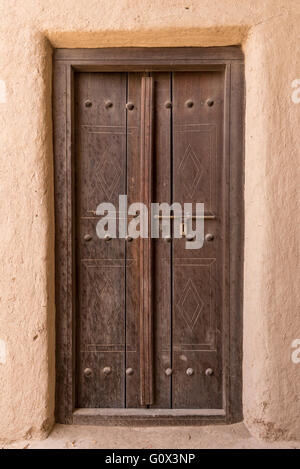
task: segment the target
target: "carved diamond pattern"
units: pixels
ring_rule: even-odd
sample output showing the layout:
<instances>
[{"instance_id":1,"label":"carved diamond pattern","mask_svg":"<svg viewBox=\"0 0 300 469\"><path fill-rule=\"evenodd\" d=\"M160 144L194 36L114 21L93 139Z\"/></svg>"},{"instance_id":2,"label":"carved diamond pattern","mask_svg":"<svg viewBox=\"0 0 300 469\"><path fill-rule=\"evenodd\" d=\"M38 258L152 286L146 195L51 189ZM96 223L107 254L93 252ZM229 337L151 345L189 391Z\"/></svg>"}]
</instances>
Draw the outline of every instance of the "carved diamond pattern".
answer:
<instances>
[{"instance_id":1,"label":"carved diamond pattern","mask_svg":"<svg viewBox=\"0 0 300 469\"><path fill-rule=\"evenodd\" d=\"M194 328L198 320L200 314L203 309L204 305L203 301L199 295L193 281L189 279L184 289L180 300L177 305L178 308L182 316L191 330Z\"/></svg>"},{"instance_id":2,"label":"carved diamond pattern","mask_svg":"<svg viewBox=\"0 0 300 469\"><path fill-rule=\"evenodd\" d=\"M104 154L99 160L96 166L95 171L95 176L97 180L100 184L109 202L117 185L120 178L122 172L117 160L116 158L112 159L111 155L106 156L109 151L108 149Z\"/></svg>"},{"instance_id":3,"label":"carved diamond pattern","mask_svg":"<svg viewBox=\"0 0 300 469\"><path fill-rule=\"evenodd\" d=\"M183 183L188 195L192 198L198 185L198 184L203 172L203 168L200 162L195 153L192 149L190 145L188 145L178 169L179 173L183 176Z\"/></svg>"},{"instance_id":4,"label":"carved diamond pattern","mask_svg":"<svg viewBox=\"0 0 300 469\"><path fill-rule=\"evenodd\" d=\"M111 314L108 320L108 326L113 327L115 322L117 318L117 314L120 309L120 305L118 300L118 296L112 283L108 277L103 274L101 279L104 284L100 291L98 285L99 287L98 275L94 275L94 282L93 282L95 290L95 295L96 297L94 306L95 306L96 311L100 311L103 309L103 305L108 306L106 305L111 305Z\"/></svg>"}]
</instances>

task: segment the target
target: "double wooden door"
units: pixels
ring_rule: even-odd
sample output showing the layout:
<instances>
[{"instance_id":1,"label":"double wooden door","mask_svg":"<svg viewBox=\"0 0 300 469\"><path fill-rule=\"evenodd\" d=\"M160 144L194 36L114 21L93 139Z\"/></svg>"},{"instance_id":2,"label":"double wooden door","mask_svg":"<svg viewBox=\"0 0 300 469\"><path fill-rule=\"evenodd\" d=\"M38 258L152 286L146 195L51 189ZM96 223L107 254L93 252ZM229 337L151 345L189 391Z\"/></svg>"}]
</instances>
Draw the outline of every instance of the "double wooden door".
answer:
<instances>
[{"instance_id":1,"label":"double wooden door","mask_svg":"<svg viewBox=\"0 0 300 469\"><path fill-rule=\"evenodd\" d=\"M223 409L224 364L223 342L225 270L226 245L225 238L226 207L223 201L226 170L223 157L224 107L224 73L220 71L199 71L195 72L131 72L76 73L75 78L75 135L76 155L75 168L77 300L76 339L77 408ZM97 222L96 207L104 201L116 205L117 218L125 216L119 207L119 194L128 196L128 203L141 202L194 203L204 202L205 218L205 240L202 249L186 250L186 239L155 239L149 240L121 238L99 239L96 233Z\"/></svg>"},{"instance_id":2,"label":"double wooden door","mask_svg":"<svg viewBox=\"0 0 300 469\"><path fill-rule=\"evenodd\" d=\"M243 55L239 47L203 48L185 48L62 49L54 51L53 96L55 177L56 337L56 420L62 423L96 424L105 422L150 423L178 423L240 421L242 417L241 390L242 310L243 170ZM125 217L125 207L119 205L119 195L127 195L127 203L142 202L149 207L151 203L181 203L204 204L204 242L201 249L186 249L187 225L183 226L184 237L154 238L131 239L118 232L118 221ZM117 213L117 237L99 238L95 229L102 218L96 208L103 202L113 203ZM173 230L176 221L171 219Z\"/></svg>"}]
</instances>

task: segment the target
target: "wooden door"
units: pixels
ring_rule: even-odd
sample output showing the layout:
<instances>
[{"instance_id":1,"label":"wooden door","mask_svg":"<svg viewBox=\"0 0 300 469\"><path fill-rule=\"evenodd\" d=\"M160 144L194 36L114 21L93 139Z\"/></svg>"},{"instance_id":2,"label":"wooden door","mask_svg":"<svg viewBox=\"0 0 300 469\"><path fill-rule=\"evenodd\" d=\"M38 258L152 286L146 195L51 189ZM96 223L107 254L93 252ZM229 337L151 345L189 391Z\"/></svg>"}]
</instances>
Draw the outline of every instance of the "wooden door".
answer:
<instances>
[{"instance_id":1,"label":"wooden door","mask_svg":"<svg viewBox=\"0 0 300 469\"><path fill-rule=\"evenodd\" d=\"M222 204L223 170L222 153L224 74L220 72L164 72L145 77L140 73L81 73L76 75L76 115L77 129L76 188L77 258L78 276L77 351L78 407L105 408L134 407L218 409L222 407L222 297L223 273L222 260L225 248L222 235L223 208ZM168 242L162 239L149 240L99 239L96 234L96 225L99 219L95 212L100 202L109 202L119 207L119 195L128 194L129 203L146 200L143 193L149 192L146 203L155 202L205 203L205 213L217 218L206 222L206 230L214 239L206 241L201 249L186 250L184 237ZM141 324L141 300L146 304L151 299L150 324L146 320ZM149 106L152 129L145 142L146 150L141 144ZM144 243L151 244L151 251L143 252ZM148 83L151 88L151 95L147 96Z\"/></svg>"},{"instance_id":2,"label":"wooden door","mask_svg":"<svg viewBox=\"0 0 300 469\"><path fill-rule=\"evenodd\" d=\"M123 65L111 69L85 71L81 65L63 78L64 61L57 63L56 75L61 81L54 98L57 108L62 110L67 88L67 113L72 114L71 144L68 150L72 156L65 180L61 175L64 135L60 132L61 114L56 121L57 224L57 292L61 313L58 307L58 396L66 390L70 400L58 408L60 422L90 423L89 418L121 418L182 420L186 422L227 419L231 412L240 417L240 365L241 321L239 306L241 278L238 268L241 257L240 190L242 186L241 162L237 162L242 139L242 67L239 63L204 67L177 67L172 63L173 51L167 50L164 68L154 65L142 68L139 61L135 71L127 71ZM204 203L204 243L200 249L186 249L186 237L174 238L174 219L170 215L171 237L129 239L128 234L119 232L118 220L125 217L125 207L119 207L119 195L127 195L127 203L144 202L150 208L151 203L193 203L193 218L197 203ZM97 213L97 206L107 201L117 208L116 238L99 239L95 228L101 217ZM72 221L68 226L69 237L64 239L64 215ZM64 271L64 252L72 260ZM69 311L68 323L64 323L63 311ZM70 198L63 201L67 189L71 187ZM71 355L67 357L65 350L71 350Z\"/></svg>"}]
</instances>

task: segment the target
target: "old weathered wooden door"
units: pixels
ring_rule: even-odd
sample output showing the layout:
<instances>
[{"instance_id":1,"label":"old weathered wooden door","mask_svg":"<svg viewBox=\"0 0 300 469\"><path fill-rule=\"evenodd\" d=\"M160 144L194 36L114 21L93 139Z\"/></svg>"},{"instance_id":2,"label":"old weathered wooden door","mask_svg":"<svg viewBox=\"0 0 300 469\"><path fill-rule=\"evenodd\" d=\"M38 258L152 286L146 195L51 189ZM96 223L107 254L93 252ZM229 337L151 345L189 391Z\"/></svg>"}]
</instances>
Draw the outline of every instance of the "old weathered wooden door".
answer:
<instances>
[{"instance_id":1,"label":"old weathered wooden door","mask_svg":"<svg viewBox=\"0 0 300 469\"><path fill-rule=\"evenodd\" d=\"M224 282L223 258L226 247L223 241L224 220L222 199L223 173L223 133L224 83L223 74L218 72L138 73L105 73L77 73L76 78L76 219L78 282L77 286L78 304L77 318L78 336L77 355L78 407L105 408L138 407L222 409L222 286ZM161 238L149 241L151 252L140 247L146 241L121 239L99 239L96 234L96 225L99 219L95 212L100 202L111 202L118 208L120 194L127 194L129 203L145 200L145 192L149 193L147 202L203 202L208 217L205 221L206 240L202 249L186 250L184 239L165 240ZM151 304L147 312L148 318L143 318L145 306L149 299ZM144 263L151 263L150 273Z\"/></svg>"},{"instance_id":2,"label":"old weathered wooden door","mask_svg":"<svg viewBox=\"0 0 300 469\"><path fill-rule=\"evenodd\" d=\"M241 278L240 271L242 228L242 155L243 117L242 57L238 48L204 50L196 49L165 50L162 57L159 50L121 50L112 58L110 50L61 52L56 54L55 131L56 158L57 282L58 325L57 366L58 421L84 423L89 417L101 418L169 418L187 421L197 420L240 418L241 360ZM135 202L152 203L204 203L204 243L202 249L186 249L186 225L181 238L133 239L118 231L118 219L125 217L124 207L119 207L119 195L127 195L129 205ZM99 239L95 228L101 217L95 211L102 202L113 203L117 210L117 238ZM125 65L126 53L131 64L127 71Z\"/></svg>"}]
</instances>

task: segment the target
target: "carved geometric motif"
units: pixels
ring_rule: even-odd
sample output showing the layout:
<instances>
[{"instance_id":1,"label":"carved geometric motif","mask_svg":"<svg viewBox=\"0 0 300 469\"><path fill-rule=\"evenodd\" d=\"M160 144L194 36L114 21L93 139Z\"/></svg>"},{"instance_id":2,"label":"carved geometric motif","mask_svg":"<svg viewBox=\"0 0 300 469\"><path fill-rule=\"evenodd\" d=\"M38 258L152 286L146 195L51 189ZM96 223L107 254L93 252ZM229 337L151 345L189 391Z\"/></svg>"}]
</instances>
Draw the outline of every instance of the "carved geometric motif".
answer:
<instances>
[{"instance_id":1,"label":"carved geometric motif","mask_svg":"<svg viewBox=\"0 0 300 469\"><path fill-rule=\"evenodd\" d=\"M101 276L95 271L93 277L90 284L94 291L95 297L94 295L95 300L94 307L97 312L105 310L106 323L108 327L116 327L118 319L118 313L120 310L120 304L118 298L119 292L117 291L117 287L102 271ZM103 286L100 291L99 286L102 283Z\"/></svg>"},{"instance_id":2,"label":"carved geometric motif","mask_svg":"<svg viewBox=\"0 0 300 469\"><path fill-rule=\"evenodd\" d=\"M122 171L117 159L113 160L108 149L104 153L101 158L99 158L95 168L95 176L97 180L101 186L107 198L107 202L110 202L113 194L121 175Z\"/></svg>"},{"instance_id":3,"label":"carved geometric motif","mask_svg":"<svg viewBox=\"0 0 300 469\"><path fill-rule=\"evenodd\" d=\"M177 306L182 316L190 329L193 330L198 320L200 314L204 306L204 302L199 295L195 286L191 278L187 282Z\"/></svg>"},{"instance_id":4,"label":"carved geometric motif","mask_svg":"<svg viewBox=\"0 0 300 469\"><path fill-rule=\"evenodd\" d=\"M178 172L183 176L183 184L190 198L192 198L194 194L199 182L203 172L203 168L199 160L189 144L188 144L182 160L178 168Z\"/></svg>"}]
</instances>

